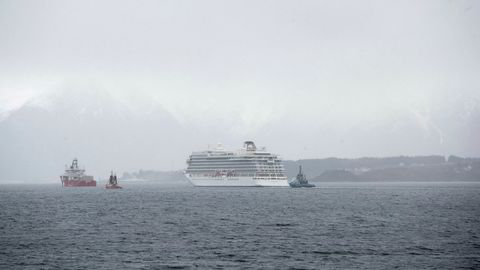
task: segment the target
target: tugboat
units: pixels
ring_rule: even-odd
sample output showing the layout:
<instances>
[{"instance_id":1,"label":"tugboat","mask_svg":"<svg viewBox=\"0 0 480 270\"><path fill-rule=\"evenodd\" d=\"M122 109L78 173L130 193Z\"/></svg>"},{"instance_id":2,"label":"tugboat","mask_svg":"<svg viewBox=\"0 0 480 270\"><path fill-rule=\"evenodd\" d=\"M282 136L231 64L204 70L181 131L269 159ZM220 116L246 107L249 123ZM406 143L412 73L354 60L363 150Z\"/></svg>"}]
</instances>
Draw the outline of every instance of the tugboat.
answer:
<instances>
[{"instance_id":1,"label":"tugboat","mask_svg":"<svg viewBox=\"0 0 480 270\"><path fill-rule=\"evenodd\" d=\"M308 181L305 175L305 174L302 173L302 167L300 164L299 168L299 172L296 177L293 181L289 183L290 186L294 188L299 188L304 187L308 188L315 187L315 185L313 184L308 183Z\"/></svg>"},{"instance_id":2,"label":"tugboat","mask_svg":"<svg viewBox=\"0 0 480 270\"><path fill-rule=\"evenodd\" d=\"M121 189L122 187L118 185L117 177L115 173L114 175L112 170L110 177L109 178L109 182L105 185L106 189Z\"/></svg>"},{"instance_id":3,"label":"tugboat","mask_svg":"<svg viewBox=\"0 0 480 270\"><path fill-rule=\"evenodd\" d=\"M93 177L94 176L85 175L85 171L84 169L80 169L78 165L78 160L75 158L72 162L71 166L70 167L65 169L65 173L64 174L60 176L61 182L63 187L94 187L96 186L96 182Z\"/></svg>"}]
</instances>

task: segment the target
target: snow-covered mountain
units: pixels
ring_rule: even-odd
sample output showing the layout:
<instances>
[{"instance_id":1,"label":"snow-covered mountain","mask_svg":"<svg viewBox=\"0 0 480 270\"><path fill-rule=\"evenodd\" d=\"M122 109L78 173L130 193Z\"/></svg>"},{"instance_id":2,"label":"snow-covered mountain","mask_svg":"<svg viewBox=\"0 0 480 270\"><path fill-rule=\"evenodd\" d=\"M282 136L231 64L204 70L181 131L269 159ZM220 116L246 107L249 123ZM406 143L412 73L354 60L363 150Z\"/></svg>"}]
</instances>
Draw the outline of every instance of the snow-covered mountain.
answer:
<instances>
[{"instance_id":1,"label":"snow-covered mountain","mask_svg":"<svg viewBox=\"0 0 480 270\"><path fill-rule=\"evenodd\" d=\"M85 166L88 173L103 177L112 169L119 172L141 168L172 169L174 160L183 159L188 152L188 145L185 141L186 132L169 113L157 104L150 104L151 108L143 112L135 111L125 103L111 95L107 91L96 89L89 91L77 91L70 89L33 99L8 115L0 124L0 180L13 181L57 181L64 168L64 164L70 163L73 157L77 157L81 165Z\"/></svg>"},{"instance_id":2,"label":"snow-covered mountain","mask_svg":"<svg viewBox=\"0 0 480 270\"><path fill-rule=\"evenodd\" d=\"M475 157L480 155L480 144L477 139L480 132L480 101L472 98L461 98L445 103L438 102L428 110L413 109L406 107L367 119L351 117L343 120L337 116L293 110L276 113L275 118L263 120L263 124L250 129L241 128L245 123L241 116L226 117L221 111L207 115L193 112L180 122L156 100L140 94L126 98L95 86L72 87L33 98L22 106L5 114L0 123L0 181L56 181L66 165L76 156L89 173L97 177L105 177L112 170L120 173L142 169L163 170L176 170L184 168L184 161L191 151L204 149L209 144L221 142L229 148L240 147L243 140L252 140L287 159L322 158L333 156L344 157L416 155L454 155Z\"/></svg>"}]
</instances>

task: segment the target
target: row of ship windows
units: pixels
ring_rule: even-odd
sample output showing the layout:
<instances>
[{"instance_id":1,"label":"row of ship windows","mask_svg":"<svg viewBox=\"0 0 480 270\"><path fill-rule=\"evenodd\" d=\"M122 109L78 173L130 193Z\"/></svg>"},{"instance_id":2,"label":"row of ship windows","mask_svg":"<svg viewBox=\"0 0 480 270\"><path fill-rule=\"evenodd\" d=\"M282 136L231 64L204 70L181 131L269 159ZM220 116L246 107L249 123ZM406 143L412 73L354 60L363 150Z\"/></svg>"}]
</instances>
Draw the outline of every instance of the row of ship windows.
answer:
<instances>
[{"instance_id":1,"label":"row of ship windows","mask_svg":"<svg viewBox=\"0 0 480 270\"><path fill-rule=\"evenodd\" d=\"M277 173L281 173L286 172L283 170L241 170L243 169L237 170L221 170L203 169L187 169L186 172L266 172Z\"/></svg>"},{"instance_id":2,"label":"row of ship windows","mask_svg":"<svg viewBox=\"0 0 480 270\"><path fill-rule=\"evenodd\" d=\"M223 172L262 172L277 173L282 173L285 171L283 170L229 170L231 171L224 170ZM187 169L186 172L222 172L222 171L221 170L203 169Z\"/></svg>"},{"instance_id":3,"label":"row of ship windows","mask_svg":"<svg viewBox=\"0 0 480 270\"><path fill-rule=\"evenodd\" d=\"M82 179L83 180L93 180L93 176L69 176L71 177L67 176L62 176L61 179L66 180L78 180Z\"/></svg>"},{"instance_id":4,"label":"row of ship windows","mask_svg":"<svg viewBox=\"0 0 480 270\"><path fill-rule=\"evenodd\" d=\"M210 157L204 156L198 157L194 156L190 156L190 159L195 160L209 160L213 161L218 160L247 160L245 161L254 160L266 160L273 159L277 160L280 159L276 156L259 156L239 157L232 157L228 156L214 157Z\"/></svg>"},{"instance_id":5,"label":"row of ship windows","mask_svg":"<svg viewBox=\"0 0 480 270\"><path fill-rule=\"evenodd\" d=\"M240 159L218 159L214 160L206 159L188 159L188 161L193 162L209 162L213 163L220 162L239 162L243 163L260 162L273 162L273 161L277 162L281 162L283 160L277 159L252 159L248 160Z\"/></svg>"},{"instance_id":6,"label":"row of ship windows","mask_svg":"<svg viewBox=\"0 0 480 270\"><path fill-rule=\"evenodd\" d=\"M188 160L187 159L187 163L190 164L283 164L282 162L278 160L272 161L267 160L247 161L238 161L226 160L208 161Z\"/></svg>"},{"instance_id":7,"label":"row of ship windows","mask_svg":"<svg viewBox=\"0 0 480 270\"><path fill-rule=\"evenodd\" d=\"M214 174L207 174L203 173L203 174L196 173L192 173L188 175L191 177L221 177L225 176L230 177L280 177L282 178L286 176L283 174L269 174L265 173L259 174L232 174L228 175Z\"/></svg>"},{"instance_id":8,"label":"row of ship windows","mask_svg":"<svg viewBox=\"0 0 480 270\"><path fill-rule=\"evenodd\" d=\"M230 156L246 158L257 157L264 157L275 156L275 154L269 153L257 153L244 155L240 155L231 153L222 154L214 153L194 153L190 156L195 157L206 157L213 158L230 157Z\"/></svg>"},{"instance_id":9,"label":"row of ship windows","mask_svg":"<svg viewBox=\"0 0 480 270\"><path fill-rule=\"evenodd\" d=\"M188 169L198 168L201 169L209 168L210 169L224 169L222 170L229 169L254 169L252 170L261 169L282 169L283 171L284 167L282 166L206 166L208 165L202 166L195 165L191 165L187 167L189 168Z\"/></svg>"},{"instance_id":10,"label":"row of ship windows","mask_svg":"<svg viewBox=\"0 0 480 270\"><path fill-rule=\"evenodd\" d=\"M256 165L265 166L283 166L283 164L279 162L277 163L268 163L264 162L260 163L261 162L253 163L247 163L227 162L218 162L214 163L210 162L190 162L189 165L206 165L215 166L222 165L229 166L227 165L234 166L258 166Z\"/></svg>"},{"instance_id":11,"label":"row of ship windows","mask_svg":"<svg viewBox=\"0 0 480 270\"><path fill-rule=\"evenodd\" d=\"M187 164L196 165L196 164L201 165L215 165L215 166L220 164L223 165L243 165L241 166L249 165L253 166L254 165L279 165L277 166L284 165L280 162L237 162L198 162L194 161L196 162L187 162Z\"/></svg>"},{"instance_id":12,"label":"row of ship windows","mask_svg":"<svg viewBox=\"0 0 480 270\"><path fill-rule=\"evenodd\" d=\"M211 164L208 165L204 164L192 164L188 166L190 167L188 168L280 168L285 168L281 165L265 165L261 164L255 165L242 165L222 164L215 164L215 166L214 166Z\"/></svg>"}]
</instances>

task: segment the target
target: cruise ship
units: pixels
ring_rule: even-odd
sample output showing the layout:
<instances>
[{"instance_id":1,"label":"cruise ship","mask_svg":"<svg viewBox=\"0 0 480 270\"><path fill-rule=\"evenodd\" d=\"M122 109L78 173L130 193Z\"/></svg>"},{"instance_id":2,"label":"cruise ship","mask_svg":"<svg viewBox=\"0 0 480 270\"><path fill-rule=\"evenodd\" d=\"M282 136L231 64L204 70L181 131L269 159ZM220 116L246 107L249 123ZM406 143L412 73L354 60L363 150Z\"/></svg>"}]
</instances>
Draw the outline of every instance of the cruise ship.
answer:
<instances>
[{"instance_id":1,"label":"cruise ship","mask_svg":"<svg viewBox=\"0 0 480 270\"><path fill-rule=\"evenodd\" d=\"M192 184L196 186L268 186L287 187L289 186L281 159L276 155L266 151L264 148L258 150L253 141L246 141L242 149L235 151L227 151L219 144L216 149L199 152L193 152L187 161L188 167L185 172L185 174Z\"/></svg>"}]
</instances>

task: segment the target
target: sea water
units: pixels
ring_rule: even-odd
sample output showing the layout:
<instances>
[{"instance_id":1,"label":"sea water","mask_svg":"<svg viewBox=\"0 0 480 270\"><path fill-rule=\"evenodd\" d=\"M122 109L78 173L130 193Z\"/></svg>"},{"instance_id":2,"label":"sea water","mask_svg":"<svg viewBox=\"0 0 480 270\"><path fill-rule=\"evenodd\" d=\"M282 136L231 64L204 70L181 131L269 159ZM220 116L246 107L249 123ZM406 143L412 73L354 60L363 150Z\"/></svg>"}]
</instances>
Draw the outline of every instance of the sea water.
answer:
<instances>
[{"instance_id":1,"label":"sea water","mask_svg":"<svg viewBox=\"0 0 480 270\"><path fill-rule=\"evenodd\" d=\"M221 269L226 268L259 269L336 269L340 268L359 269L405 269L420 268L425 269L480 268L480 183L322 183L311 189L275 188L201 188L186 185L166 185L154 183L125 183L123 190L107 190L103 188L62 188L60 184L34 185L0 185L0 269L185 269L196 268Z\"/></svg>"}]
</instances>

